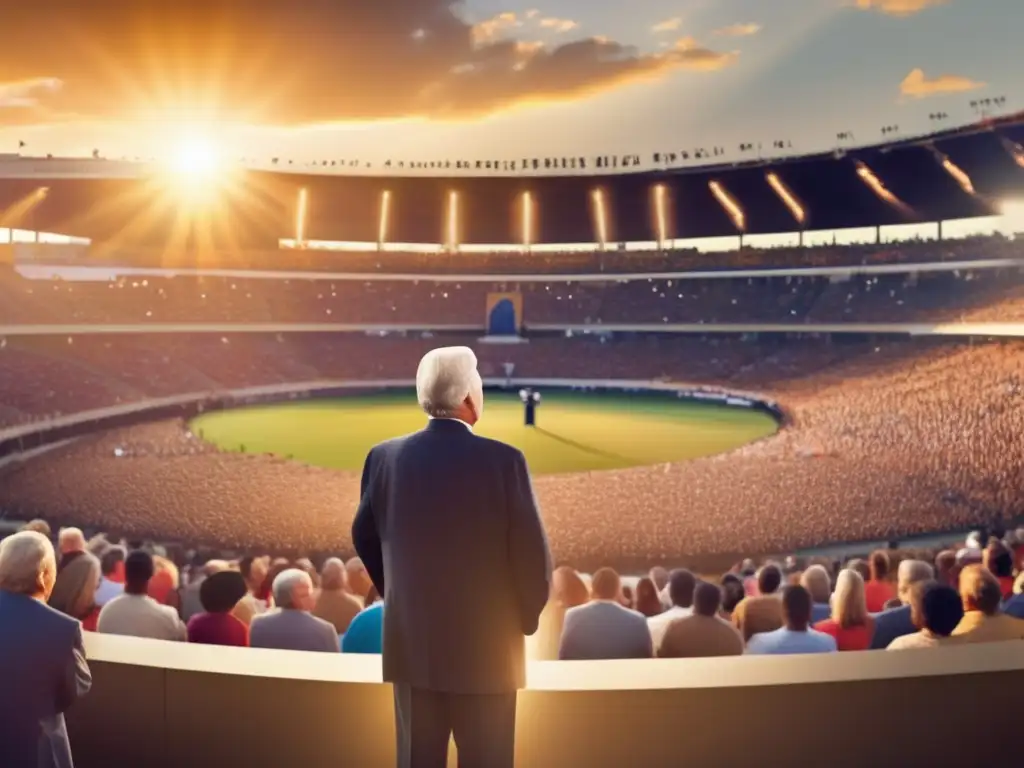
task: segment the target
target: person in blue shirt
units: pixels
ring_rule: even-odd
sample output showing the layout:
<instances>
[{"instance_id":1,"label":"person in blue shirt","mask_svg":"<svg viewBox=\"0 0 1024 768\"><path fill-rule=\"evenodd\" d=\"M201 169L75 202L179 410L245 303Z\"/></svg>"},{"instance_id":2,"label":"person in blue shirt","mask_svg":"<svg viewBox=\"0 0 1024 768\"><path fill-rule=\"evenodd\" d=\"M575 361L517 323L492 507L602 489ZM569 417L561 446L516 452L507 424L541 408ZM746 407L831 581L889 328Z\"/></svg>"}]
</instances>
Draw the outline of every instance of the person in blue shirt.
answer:
<instances>
[{"instance_id":1,"label":"person in blue shirt","mask_svg":"<svg viewBox=\"0 0 1024 768\"><path fill-rule=\"evenodd\" d=\"M353 618L346 632L341 638L341 651L345 653L372 654L382 654L383 613L385 604L379 600L363 610Z\"/></svg>"},{"instance_id":2,"label":"person in blue shirt","mask_svg":"<svg viewBox=\"0 0 1024 768\"><path fill-rule=\"evenodd\" d=\"M782 595L784 626L777 630L753 635L748 642L746 653L755 655L772 654L797 654L837 652L836 640L831 636L809 628L813 602L809 591L802 586L792 585L785 588Z\"/></svg>"}]
</instances>

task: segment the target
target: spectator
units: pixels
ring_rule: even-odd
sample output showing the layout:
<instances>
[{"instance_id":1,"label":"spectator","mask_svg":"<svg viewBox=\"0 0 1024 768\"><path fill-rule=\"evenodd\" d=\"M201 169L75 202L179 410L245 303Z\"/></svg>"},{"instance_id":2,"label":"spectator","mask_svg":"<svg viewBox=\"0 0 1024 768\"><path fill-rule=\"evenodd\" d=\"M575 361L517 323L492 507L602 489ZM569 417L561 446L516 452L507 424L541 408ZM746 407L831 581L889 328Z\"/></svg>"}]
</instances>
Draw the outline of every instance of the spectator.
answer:
<instances>
[{"instance_id":1,"label":"spectator","mask_svg":"<svg viewBox=\"0 0 1024 768\"><path fill-rule=\"evenodd\" d=\"M958 584L958 572L956 560L956 553L951 550L943 550L936 555L935 562L935 567L936 573L935 580L939 583L956 589Z\"/></svg>"},{"instance_id":2,"label":"spectator","mask_svg":"<svg viewBox=\"0 0 1024 768\"><path fill-rule=\"evenodd\" d=\"M983 555L983 564L996 578L999 584L1002 600L1008 600L1013 596L1014 580L1013 574L1014 564L1013 554L1009 548L997 539L993 539L985 549Z\"/></svg>"},{"instance_id":3,"label":"spectator","mask_svg":"<svg viewBox=\"0 0 1024 768\"><path fill-rule=\"evenodd\" d=\"M823 565L813 564L802 573L800 579L800 584L804 586L812 596L813 603L812 608L812 624L816 624L829 618L833 612L830 603L832 589L830 576L827 569Z\"/></svg>"},{"instance_id":4,"label":"spectator","mask_svg":"<svg viewBox=\"0 0 1024 768\"><path fill-rule=\"evenodd\" d=\"M229 569L229 565L226 561L214 559L205 563L199 568L193 571L194 575L183 591L181 602L181 618L187 623L194 616L203 612L204 608L201 601L201 587L205 580L214 574Z\"/></svg>"},{"instance_id":5,"label":"spectator","mask_svg":"<svg viewBox=\"0 0 1024 768\"><path fill-rule=\"evenodd\" d=\"M73 559L86 552L86 542L82 531L78 528L70 527L61 529L58 535L58 547L60 559L58 563L58 573Z\"/></svg>"},{"instance_id":6,"label":"spectator","mask_svg":"<svg viewBox=\"0 0 1024 768\"><path fill-rule=\"evenodd\" d=\"M746 596L742 578L732 573L723 574L721 581L722 603L720 614L722 618L731 622L736 607Z\"/></svg>"},{"instance_id":7,"label":"spectator","mask_svg":"<svg viewBox=\"0 0 1024 768\"><path fill-rule=\"evenodd\" d=\"M96 604L96 594L101 578L100 561L88 553L80 552L78 557L65 564L64 568L59 571L53 590L48 601L50 606L64 614L80 621L84 630L96 632L100 608Z\"/></svg>"},{"instance_id":8,"label":"spectator","mask_svg":"<svg viewBox=\"0 0 1024 768\"><path fill-rule=\"evenodd\" d=\"M174 609L160 604L148 596L149 583L153 576L155 568L152 556L143 550L134 550L125 559L125 576L124 593L102 607L98 621L99 633L123 635L171 641L182 641L186 639L186 628Z\"/></svg>"},{"instance_id":9,"label":"spectator","mask_svg":"<svg viewBox=\"0 0 1024 768\"><path fill-rule=\"evenodd\" d=\"M653 646L656 652L666 628L673 620L693 615L693 597L697 581L693 573L685 569L677 569L670 572L668 588L669 597L672 607L647 620L648 627L652 638Z\"/></svg>"},{"instance_id":10,"label":"spectator","mask_svg":"<svg viewBox=\"0 0 1024 768\"><path fill-rule=\"evenodd\" d=\"M960 576L960 594L965 614L951 634L961 643L976 643L1020 639L1024 639L1024 621L1002 613L1000 609L1002 598L999 582L995 576L981 565L973 564L963 569Z\"/></svg>"},{"instance_id":11,"label":"spectator","mask_svg":"<svg viewBox=\"0 0 1024 768\"><path fill-rule=\"evenodd\" d=\"M899 650L931 648L951 642L950 635L962 619L964 613L961 599L956 590L949 586L935 581L918 581L910 588L910 599L912 622L920 631L898 637L889 644L888 650Z\"/></svg>"},{"instance_id":12,"label":"spectator","mask_svg":"<svg viewBox=\"0 0 1024 768\"><path fill-rule=\"evenodd\" d=\"M866 584L870 582L871 578L871 569L867 561L859 558L853 558L846 564L846 568L853 570L859 573ZM837 563L836 568L836 572L841 569Z\"/></svg>"},{"instance_id":13,"label":"spectator","mask_svg":"<svg viewBox=\"0 0 1024 768\"><path fill-rule=\"evenodd\" d=\"M748 644L751 637L757 633L772 632L783 626L783 611L778 591L782 581L781 569L777 565L768 563L757 572L757 583L758 595L747 597L738 604L733 614L733 622Z\"/></svg>"},{"instance_id":14,"label":"spectator","mask_svg":"<svg viewBox=\"0 0 1024 768\"><path fill-rule=\"evenodd\" d=\"M549 599L540 616L537 631L533 636L527 638L527 645L530 650L530 657L539 660L557 660L565 614L568 609L586 604L589 598L589 590L580 575L570 566L560 566L553 571Z\"/></svg>"},{"instance_id":15,"label":"spectator","mask_svg":"<svg viewBox=\"0 0 1024 768\"><path fill-rule=\"evenodd\" d=\"M831 599L832 617L814 625L814 629L829 635L835 639L839 651L857 651L869 649L874 629L874 620L868 613L866 608L865 585L859 573L850 569L844 569L838 575L836 589Z\"/></svg>"},{"instance_id":16,"label":"spectator","mask_svg":"<svg viewBox=\"0 0 1024 768\"><path fill-rule=\"evenodd\" d=\"M346 633L341 639L341 650L345 653L368 654L382 654L384 603L377 598L375 591L366 598L372 602L353 619Z\"/></svg>"},{"instance_id":17,"label":"spectator","mask_svg":"<svg viewBox=\"0 0 1024 768\"><path fill-rule=\"evenodd\" d=\"M25 532L38 532L49 540L52 539L52 530L49 524L44 520L36 518L23 525L20 531Z\"/></svg>"},{"instance_id":18,"label":"spectator","mask_svg":"<svg viewBox=\"0 0 1024 768\"><path fill-rule=\"evenodd\" d=\"M101 572L101 581L96 593L96 603L100 608L124 592L124 573L125 551L121 546L108 546L100 556Z\"/></svg>"},{"instance_id":19,"label":"spectator","mask_svg":"<svg viewBox=\"0 0 1024 768\"><path fill-rule=\"evenodd\" d=\"M809 628L809 624L813 602L810 594L803 586L787 586L783 591L781 603L784 626L772 631L757 633L751 637L747 644L746 653L756 655L769 654L773 655L835 652L838 648L835 639L828 635Z\"/></svg>"},{"instance_id":20,"label":"spectator","mask_svg":"<svg viewBox=\"0 0 1024 768\"><path fill-rule=\"evenodd\" d=\"M330 558L324 563L321 580L321 589L316 599L313 615L331 623L339 636L345 634L351 622L363 607L360 600L347 591L345 564L339 558Z\"/></svg>"},{"instance_id":21,"label":"spectator","mask_svg":"<svg viewBox=\"0 0 1024 768\"><path fill-rule=\"evenodd\" d=\"M661 614L664 610L657 586L651 578L647 577L643 577L637 582L634 607L636 611L648 618Z\"/></svg>"},{"instance_id":22,"label":"spectator","mask_svg":"<svg viewBox=\"0 0 1024 768\"><path fill-rule=\"evenodd\" d=\"M924 561L907 559L900 562L897 571L897 593L902 606L887 610L875 616L875 630L872 638L871 649L887 649L896 638L915 633L918 629L913 621L912 615L911 596L914 585L934 579L932 567Z\"/></svg>"},{"instance_id":23,"label":"spectator","mask_svg":"<svg viewBox=\"0 0 1024 768\"><path fill-rule=\"evenodd\" d=\"M159 555L153 555L154 565L154 577L149 581L148 593L151 598L164 605L168 605L178 610L180 606L180 599L178 591L180 581L179 572L177 566L167 558Z\"/></svg>"},{"instance_id":24,"label":"spectator","mask_svg":"<svg viewBox=\"0 0 1024 768\"><path fill-rule=\"evenodd\" d=\"M669 572L665 567L659 566L653 566L648 573L649 578L653 581L657 590L662 606L662 610L668 610L671 606L671 602L668 594Z\"/></svg>"},{"instance_id":25,"label":"spectator","mask_svg":"<svg viewBox=\"0 0 1024 768\"><path fill-rule=\"evenodd\" d=\"M53 547L47 537L34 531L23 531L0 541L0 688L0 761L6 766L29 766L70 768L73 764L63 713L91 688L91 675L85 658L80 625L77 621L47 606L56 578L56 559Z\"/></svg>"},{"instance_id":26,"label":"spectator","mask_svg":"<svg viewBox=\"0 0 1024 768\"><path fill-rule=\"evenodd\" d=\"M315 592L321 588L320 579L320 575L309 558L303 557L297 559L293 566L305 572L309 575Z\"/></svg>"},{"instance_id":27,"label":"spectator","mask_svg":"<svg viewBox=\"0 0 1024 768\"><path fill-rule=\"evenodd\" d=\"M360 557L353 557L346 564L348 588L355 596L365 601L370 589L373 587L372 581Z\"/></svg>"},{"instance_id":28,"label":"spectator","mask_svg":"<svg viewBox=\"0 0 1024 768\"><path fill-rule=\"evenodd\" d=\"M890 563L890 557L888 552L884 550L877 550L871 553L869 562L870 578L865 584L865 594L868 612L877 613L884 610L885 604L888 600L897 596L895 586L889 581Z\"/></svg>"},{"instance_id":29,"label":"spectator","mask_svg":"<svg viewBox=\"0 0 1024 768\"><path fill-rule=\"evenodd\" d=\"M244 578L239 571L222 570L203 579L200 589L200 600L204 609L204 613L198 613L189 620L187 627L188 641L192 643L244 647L249 645L249 628L231 612L242 597L249 591Z\"/></svg>"},{"instance_id":30,"label":"spectator","mask_svg":"<svg viewBox=\"0 0 1024 768\"><path fill-rule=\"evenodd\" d=\"M247 584L247 593L237 604L232 613L248 627L253 618L266 612L268 608L268 602L264 594L264 588L269 569L268 558L248 555L239 560L239 570Z\"/></svg>"},{"instance_id":31,"label":"spectator","mask_svg":"<svg viewBox=\"0 0 1024 768\"><path fill-rule=\"evenodd\" d=\"M1024 570L1017 577L1014 588L1015 592L1014 596L1005 602L1003 608L1006 615L1016 618L1024 620Z\"/></svg>"},{"instance_id":32,"label":"spectator","mask_svg":"<svg viewBox=\"0 0 1024 768\"><path fill-rule=\"evenodd\" d=\"M621 589L620 577L612 568L601 568L593 576L591 589L592 599L590 603L570 609L566 613L559 651L559 660L587 660L641 658L651 658L653 654L652 638L647 622L639 613L622 607L618 601Z\"/></svg>"},{"instance_id":33,"label":"spectator","mask_svg":"<svg viewBox=\"0 0 1024 768\"><path fill-rule=\"evenodd\" d=\"M694 592L693 615L673 620L665 631L657 656L664 658L685 658L742 655L744 650L743 637L733 625L717 616L721 607L722 593L718 586L705 582L699 582Z\"/></svg>"},{"instance_id":34,"label":"spectator","mask_svg":"<svg viewBox=\"0 0 1024 768\"><path fill-rule=\"evenodd\" d=\"M292 568L281 571L274 579L272 589L276 609L253 618L250 628L250 643L252 647L303 651L336 653L340 651L338 635L330 623L311 614L315 601L312 581L308 574L299 569Z\"/></svg>"}]
</instances>

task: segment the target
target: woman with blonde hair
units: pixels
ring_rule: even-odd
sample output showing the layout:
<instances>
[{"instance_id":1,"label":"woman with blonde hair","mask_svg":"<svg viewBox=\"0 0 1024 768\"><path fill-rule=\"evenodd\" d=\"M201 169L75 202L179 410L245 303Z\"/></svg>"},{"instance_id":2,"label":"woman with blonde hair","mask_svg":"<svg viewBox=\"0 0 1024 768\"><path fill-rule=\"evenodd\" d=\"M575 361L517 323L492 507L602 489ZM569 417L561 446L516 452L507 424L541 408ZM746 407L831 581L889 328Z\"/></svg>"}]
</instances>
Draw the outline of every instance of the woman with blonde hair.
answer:
<instances>
[{"instance_id":1,"label":"woman with blonde hair","mask_svg":"<svg viewBox=\"0 0 1024 768\"><path fill-rule=\"evenodd\" d=\"M828 634L835 638L839 651L869 650L874 630L874 619L868 614L864 580L860 573L848 567L839 573L831 600L831 617L812 625L815 630Z\"/></svg>"},{"instance_id":2,"label":"woman with blonde hair","mask_svg":"<svg viewBox=\"0 0 1024 768\"><path fill-rule=\"evenodd\" d=\"M568 566L560 566L552 573L550 597L539 618L538 631L527 639L528 658L538 660L557 660L565 613L570 608L588 603L590 597L589 590L582 578L574 569Z\"/></svg>"},{"instance_id":3,"label":"woman with blonde hair","mask_svg":"<svg viewBox=\"0 0 1024 768\"><path fill-rule=\"evenodd\" d=\"M100 561L91 554L83 553L68 563L58 574L54 587L48 602L51 607L82 622L82 629L89 631L96 631L100 608L95 602L96 592L100 582L101 574Z\"/></svg>"}]
</instances>

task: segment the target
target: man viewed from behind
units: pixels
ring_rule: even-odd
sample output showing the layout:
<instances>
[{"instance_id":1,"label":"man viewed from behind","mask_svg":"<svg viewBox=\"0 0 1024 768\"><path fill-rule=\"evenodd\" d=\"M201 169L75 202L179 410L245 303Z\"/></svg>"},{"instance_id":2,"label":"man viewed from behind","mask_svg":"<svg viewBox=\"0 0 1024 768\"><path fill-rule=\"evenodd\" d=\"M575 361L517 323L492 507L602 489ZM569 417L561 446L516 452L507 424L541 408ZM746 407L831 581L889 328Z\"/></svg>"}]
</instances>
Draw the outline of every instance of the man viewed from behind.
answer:
<instances>
[{"instance_id":1,"label":"man viewed from behind","mask_svg":"<svg viewBox=\"0 0 1024 768\"><path fill-rule=\"evenodd\" d=\"M185 641L187 629L174 608L160 604L148 596L149 583L156 571L152 555L142 550L130 552L125 561L125 576L124 593L104 605L100 612L97 627L100 633L124 635L170 641Z\"/></svg>"},{"instance_id":2,"label":"man viewed from behind","mask_svg":"<svg viewBox=\"0 0 1024 768\"><path fill-rule=\"evenodd\" d=\"M375 446L366 458L362 479L362 498L351 529L354 545L377 590L384 596L383 679L394 684L399 764L412 767L445 765L449 737L453 732L462 764L501 768L513 765L516 692L525 685L525 636L533 634L549 594L550 556L524 456L514 447L474 435L473 428L483 413L483 388L475 354L466 346L431 350L420 362L416 380L418 402L431 419L423 431Z\"/></svg>"},{"instance_id":3,"label":"man viewed from behind","mask_svg":"<svg viewBox=\"0 0 1024 768\"><path fill-rule=\"evenodd\" d=\"M781 569L777 565L770 563L762 567L757 574L758 595L747 597L738 604L733 614L733 623L748 642L754 634L773 631L783 626L783 613L778 591L782 581Z\"/></svg>"},{"instance_id":4,"label":"man viewed from behind","mask_svg":"<svg viewBox=\"0 0 1024 768\"><path fill-rule=\"evenodd\" d=\"M102 607L116 597L122 594L124 590L124 573L125 551L121 546L108 546L100 553L101 573L101 579L95 598L97 606Z\"/></svg>"},{"instance_id":5,"label":"man viewed from behind","mask_svg":"<svg viewBox=\"0 0 1024 768\"><path fill-rule=\"evenodd\" d=\"M53 547L46 537L34 532L23 532L12 535L0 543L0 764L14 768L70 768L73 763L63 713L91 687L91 676L85 658L79 622L45 605L56 579L57 566Z\"/></svg>"},{"instance_id":6,"label":"man viewed from behind","mask_svg":"<svg viewBox=\"0 0 1024 768\"><path fill-rule=\"evenodd\" d=\"M71 527L61 529L58 535L58 546L59 552L58 571L63 570L64 566L71 562L72 560L86 552L86 543L84 535L80 529Z\"/></svg>"},{"instance_id":7,"label":"man viewed from behind","mask_svg":"<svg viewBox=\"0 0 1024 768\"><path fill-rule=\"evenodd\" d=\"M781 603L784 626L774 631L755 634L747 643L747 654L796 654L837 652L837 643L833 637L809 628L811 614L812 600L809 592L803 586L795 585L786 587L783 591Z\"/></svg>"},{"instance_id":8,"label":"man viewed from behind","mask_svg":"<svg viewBox=\"0 0 1024 768\"><path fill-rule=\"evenodd\" d=\"M663 658L688 658L741 655L745 649L741 633L731 624L718 616L722 601L722 592L718 586L705 582L699 582L694 592L693 615L675 620L667 627L656 655Z\"/></svg>"},{"instance_id":9,"label":"man viewed from behind","mask_svg":"<svg viewBox=\"0 0 1024 768\"><path fill-rule=\"evenodd\" d=\"M914 633L917 629L912 621L911 595L914 585L920 583L932 580L934 576L933 568L929 563L918 560L902 560L897 569L897 595L903 605L883 612L875 617L875 629L870 649L887 649L896 638Z\"/></svg>"},{"instance_id":10,"label":"man viewed from behind","mask_svg":"<svg viewBox=\"0 0 1024 768\"><path fill-rule=\"evenodd\" d=\"M250 647L258 648L335 653L340 653L339 637L332 624L311 614L315 604L315 595L311 577L305 572L295 567L281 571L274 579L272 585L273 598L276 608L253 618L250 627Z\"/></svg>"},{"instance_id":11,"label":"man viewed from behind","mask_svg":"<svg viewBox=\"0 0 1024 768\"><path fill-rule=\"evenodd\" d=\"M1002 597L999 581L993 574L981 565L973 564L963 569L960 576L960 594L965 614L952 633L958 643L974 643L1024 639L1024 621L1004 614L1000 609Z\"/></svg>"},{"instance_id":12,"label":"man viewed from behind","mask_svg":"<svg viewBox=\"0 0 1024 768\"><path fill-rule=\"evenodd\" d=\"M832 590L831 578L827 569L822 564L813 564L802 573L800 579L800 584L806 588L811 595L813 600L812 611L812 624L828 619L832 612L830 602Z\"/></svg>"},{"instance_id":13,"label":"man viewed from behind","mask_svg":"<svg viewBox=\"0 0 1024 768\"><path fill-rule=\"evenodd\" d=\"M348 591L345 565L339 558L330 558L324 564L321 575L321 588L312 614L331 623L339 636L344 635L353 619L363 608L362 602Z\"/></svg>"},{"instance_id":14,"label":"man viewed from behind","mask_svg":"<svg viewBox=\"0 0 1024 768\"><path fill-rule=\"evenodd\" d=\"M601 568L593 575L591 588L592 600L587 604L570 609L566 612L559 650L559 660L594 660L640 658L651 658L653 654L652 640L647 621L642 614L620 605L621 581L619 576L612 568Z\"/></svg>"},{"instance_id":15,"label":"man viewed from behind","mask_svg":"<svg viewBox=\"0 0 1024 768\"><path fill-rule=\"evenodd\" d=\"M910 598L912 621L919 631L896 638L887 646L888 650L899 650L929 648L951 643L951 634L962 618L964 613L960 597L956 590L949 586L935 581L922 581L914 584L910 589Z\"/></svg>"},{"instance_id":16,"label":"man viewed from behind","mask_svg":"<svg viewBox=\"0 0 1024 768\"><path fill-rule=\"evenodd\" d=\"M677 619L687 617L693 614L693 607L694 593L697 583L696 577L689 571L685 569L676 569L671 572L667 587L671 608L647 620L655 652L657 652L665 631L671 622Z\"/></svg>"}]
</instances>

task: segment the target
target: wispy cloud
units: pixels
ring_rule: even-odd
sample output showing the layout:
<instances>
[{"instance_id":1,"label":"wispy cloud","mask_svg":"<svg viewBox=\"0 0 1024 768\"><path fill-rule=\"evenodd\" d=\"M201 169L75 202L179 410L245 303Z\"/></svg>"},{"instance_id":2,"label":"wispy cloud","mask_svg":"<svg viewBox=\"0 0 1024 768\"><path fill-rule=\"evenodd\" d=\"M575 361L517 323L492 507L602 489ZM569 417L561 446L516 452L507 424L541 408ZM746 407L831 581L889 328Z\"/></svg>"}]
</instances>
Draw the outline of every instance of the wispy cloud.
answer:
<instances>
[{"instance_id":1,"label":"wispy cloud","mask_svg":"<svg viewBox=\"0 0 1024 768\"><path fill-rule=\"evenodd\" d=\"M686 37L677 41L669 56L681 67L694 70L711 71L722 69L734 63L739 56L739 52L721 52L710 49L702 45L693 37Z\"/></svg>"},{"instance_id":2,"label":"wispy cloud","mask_svg":"<svg viewBox=\"0 0 1024 768\"><path fill-rule=\"evenodd\" d=\"M651 27L651 31L655 33L663 33L678 30L682 23L682 18L677 16L657 23Z\"/></svg>"},{"instance_id":3,"label":"wispy cloud","mask_svg":"<svg viewBox=\"0 0 1024 768\"><path fill-rule=\"evenodd\" d=\"M552 30L559 33L563 33L575 29L579 26L578 22L568 19L549 17L540 19L539 23L542 28Z\"/></svg>"},{"instance_id":4,"label":"wispy cloud","mask_svg":"<svg viewBox=\"0 0 1024 768\"><path fill-rule=\"evenodd\" d=\"M713 34L717 36L738 37L742 37L755 35L760 32L762 28L760 24L756 23L742 23L732 25L715 30Z\"/></svg>"},{"instance_id":5,"label":"wispy cloud","mask_svg":"<svg viewBox=\"0 0 1024 768\"><path fill-rule=\"evenodd\" d=\"M957 75L945 74L929 79L921 68L916 68L909 73L900 84L900 91L903 96L915 99L921 99L936 95L970 91L985 87L985 83L973 80L967 77Z\"/></svg>"},{"instance_id":6,"label":"wispy cloud","mask_svg":"<svg viewBox=\"0 0 1024 768\"><path fill-rule=\"evenodd\" d=\"M27 109L40 106L41 99L48 94L55 93L60 90L63 84L61 80L56 78L33 78L24 80L5 83L0 83L0 108L9 109Z\"/></svg>"},{"instance_id":7,"label":"wispy cloud","mask_svg":"<svg viewBox=\"0 0 1024 768\"><path fill-rule=\"evenodd\" d=\"M515 13L505 12L474 25L471 30L472 37L474 45L482 45L492 42L510 29L520 26L522 25Z\"/></svg>"},{"instance_id":8,"label":"wispy cloud","mask_svg":"<svg viewBox=\"0 0 1024 768\"><path fill-rule=\"evenodd\" d=\"M888 15L904 17L914 15L932 7L947 4L950 0L856 0L856 7L862 10L874 10Z\"/></svg>"}]
</instances>

